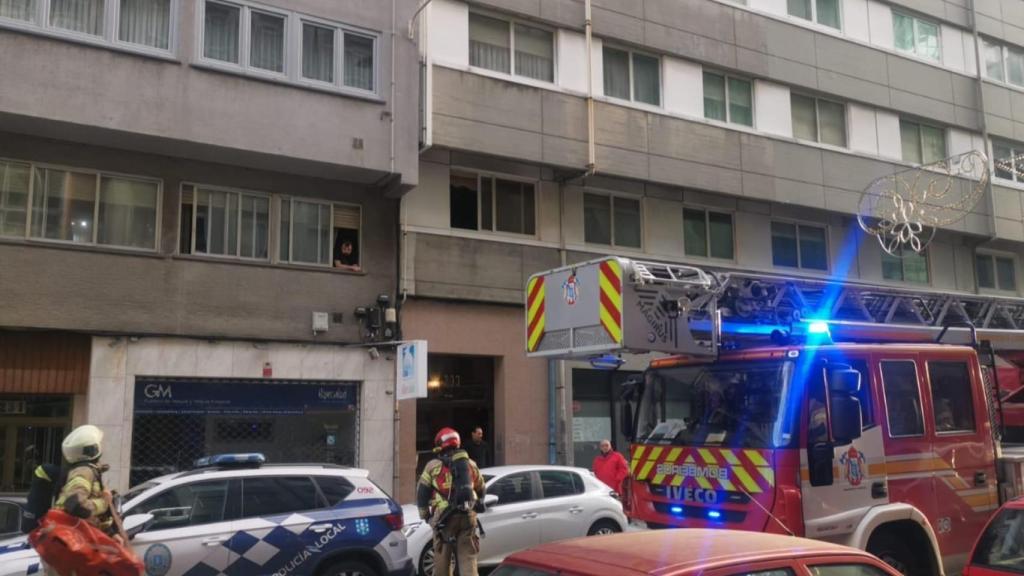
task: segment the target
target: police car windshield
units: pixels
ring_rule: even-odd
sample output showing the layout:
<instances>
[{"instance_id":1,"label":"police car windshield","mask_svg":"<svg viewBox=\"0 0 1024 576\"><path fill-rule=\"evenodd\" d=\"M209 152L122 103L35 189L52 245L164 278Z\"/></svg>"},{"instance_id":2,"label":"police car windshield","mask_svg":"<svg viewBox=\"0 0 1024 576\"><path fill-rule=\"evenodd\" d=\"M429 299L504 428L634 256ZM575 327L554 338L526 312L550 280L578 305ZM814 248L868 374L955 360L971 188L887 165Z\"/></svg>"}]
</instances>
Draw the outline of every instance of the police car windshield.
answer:
<instances>
[{"instance_id":1,"label":"police car windshield","mask_svg":"<svg viewBox=\"0 0 1024 576\"><path fill-rule=\"evenodd\" d=\"M688 366L649 370L646 375L637 418L637 439L643 443L688 446L718 446L752 448L780 448L792 446L794 440L792 430L793 410L782 410L794 402L787 401L793 367L791 362L750 361L746 362Z\"/></svg>"}]
</instances>

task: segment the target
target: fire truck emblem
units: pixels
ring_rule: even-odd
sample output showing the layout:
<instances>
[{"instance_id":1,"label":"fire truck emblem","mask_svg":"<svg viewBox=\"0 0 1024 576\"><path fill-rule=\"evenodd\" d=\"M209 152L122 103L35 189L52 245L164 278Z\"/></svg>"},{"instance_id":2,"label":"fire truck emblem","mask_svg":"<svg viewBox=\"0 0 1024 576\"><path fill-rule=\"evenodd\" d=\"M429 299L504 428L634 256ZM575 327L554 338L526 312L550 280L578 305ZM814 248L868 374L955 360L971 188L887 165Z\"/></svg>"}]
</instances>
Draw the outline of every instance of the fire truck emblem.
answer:
<instances>
[{"instance_id":1,"label":"fire truck emblem","mask_svg":"<svg viewBox=\"0 0 1024 576\"><path fill-rule=\"evenodd\" d=\"M563 296L567 304L571 306L575 305L580 295L580 287L575 273L573 271L562 285L563 291Z\"/></svg>"},{"instance_id":2,"label":"fire truck emblem","mask_svg":"<svg viewBox=\"0 0 1024 576\"><path fill-rule=\"evenodd\" d=\"M839 460L840 465L848 482L853 486L859 486L862 482L866 474L867 463L865 455L852 446L847 452L843 453Z\"/></svg>"}]
</instances>

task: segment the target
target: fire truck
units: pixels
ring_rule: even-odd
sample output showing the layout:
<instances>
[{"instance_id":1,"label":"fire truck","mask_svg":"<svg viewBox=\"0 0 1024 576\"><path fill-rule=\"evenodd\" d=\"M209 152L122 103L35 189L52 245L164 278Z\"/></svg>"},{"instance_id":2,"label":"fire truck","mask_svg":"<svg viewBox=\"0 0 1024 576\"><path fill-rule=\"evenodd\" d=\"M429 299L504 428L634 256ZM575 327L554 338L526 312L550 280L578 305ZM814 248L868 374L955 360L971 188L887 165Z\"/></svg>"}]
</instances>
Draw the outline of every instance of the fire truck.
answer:
<instances>
[{"instance_id":1,"label":"fire truck","mask_svg":"<svg viewBox=\"0 0 1024 576\"><path fill-rule=\"evenodd\" d=\"M657 353L642 377L628 380L621 403L623 432L630 440L630 475L625 497L628 514L652 527L714 527L799 535L853 546L872 552L907 575L958 574L992 510L1024 490L1024 451L1001 443L1002 398L1021 385L1016 371L1010 376L997 365L997 352L1024 349L1024 300L881 287L852 283L710 271L696 267L608 257L530 276L526 288L526 349L529 356L557 359L585 359L614 368L621 353Z\"/></svg>"}]
</instances>

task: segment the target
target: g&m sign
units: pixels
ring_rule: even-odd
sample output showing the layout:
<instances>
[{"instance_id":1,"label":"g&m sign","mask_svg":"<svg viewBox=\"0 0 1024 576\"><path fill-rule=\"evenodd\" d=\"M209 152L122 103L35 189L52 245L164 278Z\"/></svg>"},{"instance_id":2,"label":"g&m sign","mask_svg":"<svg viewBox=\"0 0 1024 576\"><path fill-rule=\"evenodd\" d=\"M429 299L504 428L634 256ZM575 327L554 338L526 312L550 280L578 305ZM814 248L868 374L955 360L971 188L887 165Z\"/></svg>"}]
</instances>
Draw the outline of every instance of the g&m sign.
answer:
<instances>
[{"instance_id":1,"label":"g&m sign","mask_svg":"<svg viewBox=\"0 0 1024 576\"><path fill-rule=\"evenodd\" d=\"M259 415L298 415L321 412L351 411L356 409L358 398L358 384L353 382L338 382L219 380L160 378L143 378L136 379L134 406L136 414Z\"/></svg>"}]
</instances>

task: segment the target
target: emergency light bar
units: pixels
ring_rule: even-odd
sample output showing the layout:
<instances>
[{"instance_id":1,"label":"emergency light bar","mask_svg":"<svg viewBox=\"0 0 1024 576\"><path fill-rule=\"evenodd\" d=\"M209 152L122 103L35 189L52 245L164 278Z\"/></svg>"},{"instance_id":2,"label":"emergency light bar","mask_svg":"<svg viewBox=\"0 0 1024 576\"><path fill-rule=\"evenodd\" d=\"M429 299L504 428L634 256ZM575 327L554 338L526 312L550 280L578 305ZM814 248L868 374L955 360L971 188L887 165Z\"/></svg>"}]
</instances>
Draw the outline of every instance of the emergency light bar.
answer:
<instances>
[{"instance_id":1,"label":"emergency light bar","mask_svg":"<svg viewBox=\"0 0 1024 576\"><path fill-rule=\"evenodd\" d=\"M204 457L197 459L194 463L194 468L215 467L257 467L266 463L266 457L261 453L236 453L234 454L221 454Z\"/></svg>"}]
</instances>

